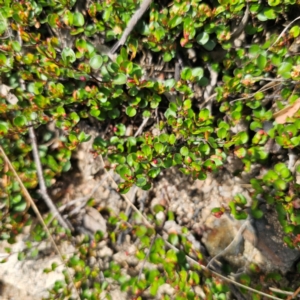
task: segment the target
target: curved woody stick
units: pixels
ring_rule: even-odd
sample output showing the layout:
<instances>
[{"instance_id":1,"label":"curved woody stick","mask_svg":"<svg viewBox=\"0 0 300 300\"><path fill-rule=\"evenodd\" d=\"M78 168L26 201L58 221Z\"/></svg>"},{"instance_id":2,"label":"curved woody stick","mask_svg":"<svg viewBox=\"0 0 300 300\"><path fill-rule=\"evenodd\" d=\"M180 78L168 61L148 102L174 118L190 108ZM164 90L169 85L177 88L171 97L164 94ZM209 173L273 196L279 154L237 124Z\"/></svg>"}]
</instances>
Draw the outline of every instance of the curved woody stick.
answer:
<instances>
[{"instance_id":1,"label":"curved woody stick","mask_svg":"<svg viewBox=\"0 0 300 300\"><path fill-rule=\"evenodd\" d=\"M131 32L140 18L141 18L149 6L151 2L151 0L143 0L140 6L131 18L126 27L119 41L111 48L110 53L110 54L114 54L119 47L125 44L126 40L128 36Z\"/></svg>"}]
</instances>

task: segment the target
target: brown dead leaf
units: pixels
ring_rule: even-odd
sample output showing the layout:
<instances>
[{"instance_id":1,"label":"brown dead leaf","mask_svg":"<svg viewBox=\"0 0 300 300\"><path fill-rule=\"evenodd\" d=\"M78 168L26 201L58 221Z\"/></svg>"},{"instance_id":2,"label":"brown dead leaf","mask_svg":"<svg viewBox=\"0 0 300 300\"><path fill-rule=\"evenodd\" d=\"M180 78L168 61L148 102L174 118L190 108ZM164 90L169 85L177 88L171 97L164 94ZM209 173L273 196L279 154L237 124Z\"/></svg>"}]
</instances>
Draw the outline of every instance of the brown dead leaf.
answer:
<instances>
[{"instance_id":1,"label":"brown dead leaf","mask_svg":"<svg viewBox=\"0 0 300 300\"><path fill-rule=\"evenodd\" d=\"M294 116L296 112L300 109L300 98L299 98L292 104L286 107L274 114L272 115L275 117L275 121L279 124L284 124L287 122L287 118L290 117L290 118Z\"/></svg>"}]
</instances>

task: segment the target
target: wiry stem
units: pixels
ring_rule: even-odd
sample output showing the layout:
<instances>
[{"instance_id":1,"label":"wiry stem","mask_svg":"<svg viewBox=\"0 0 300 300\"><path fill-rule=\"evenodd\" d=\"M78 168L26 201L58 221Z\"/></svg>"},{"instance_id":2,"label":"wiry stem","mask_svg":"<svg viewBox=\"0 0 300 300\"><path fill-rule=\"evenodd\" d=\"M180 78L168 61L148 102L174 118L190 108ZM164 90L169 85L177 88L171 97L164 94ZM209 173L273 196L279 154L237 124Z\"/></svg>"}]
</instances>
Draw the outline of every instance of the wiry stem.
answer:
<instances>
[{"instance_id":1,"label":"wiry stem","mask_svg":"<svg viewBox=\"0 0 300 300\"><path fill-rule=\"evenodd\" d=\"M43 172L41 162L39 156L38 150L37 143L33 127L29 127L29 134L31 141L33 157L35 162L39 182L39 186L40 188L39 192L46 204L50 211L53 215L56 215L58 222L66 229L70 229L70 228L61 215L48 194L45 182L43 175Z\"/></svg>"},{"instance_id":2,"label":"wiry stem","mask_svg":"<svg viewBox=\"0 0 300 300\"><path fill-rule=\"evenodd\" d=\"M113 54L114 54L119 47L125 44L126 40L128 36L131 32L136 24L143 15L149 6L152 0L143 0L143 1L139 7L131 18L127 25L119 41L111 48L110 53Z\"/></svg>"},{"instance_id":3,"label":"wiry stem","mask_svg":"<svg viewBox=\"0 0 300 300\"><path fill-rule=\"evenodd\" d=\"M80 299L80 297L76 287L73 280L73 276L70 273L68 269L65 261L61 253L52 236L39 211L37 207L23 183L21 179L14 168L2 147L0 145L0 151L3 157L9 168L14 175L20 186L24 196L27 202L32 208L33 210L36 214L39 220L47 234L51 242L61 261L65 267L69 277L70 277L72 283L76 293L77 299Z\"/></svg>"}]
</instances>

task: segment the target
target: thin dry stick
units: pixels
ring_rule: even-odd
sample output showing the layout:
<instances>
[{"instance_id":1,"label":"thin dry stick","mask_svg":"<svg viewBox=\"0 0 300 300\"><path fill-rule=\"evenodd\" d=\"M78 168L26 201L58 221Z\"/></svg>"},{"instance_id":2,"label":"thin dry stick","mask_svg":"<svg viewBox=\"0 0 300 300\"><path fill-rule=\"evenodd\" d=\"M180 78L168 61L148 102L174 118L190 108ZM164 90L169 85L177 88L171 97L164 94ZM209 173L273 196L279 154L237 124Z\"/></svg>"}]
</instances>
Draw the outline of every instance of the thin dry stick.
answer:
<instances>
[{"instance_id":1,"label":"thin dry stick","mask_svg":"<svg viewBox=\"0 0 300 300\"><path fill-rule=\"evenodd\" d=\"M270 84L272 85L267 84L256 92L252 94L250 94L245 97L240 98L230 101L230 104L235 103L233 102L244 100L249 99L253 97L254 97L255 93L262 91L260 92L262 92L275 87L276 86L280 85L283 83L278 83L276 84Z\"/></svg>"},{"instance_id":2,"label":"thin dry stick","mask_svg":"<svg viewBox=\"0 0 300 300\"><path fill-rule=\"evenodd\" d=\"M227 282L229 282L235 285L248 290L257 294L259 294L268 298L278 300L282 300L282 299L275 296L270 295L260 291L254 289L250 287L244 285L231 279L224 276L216 272L209 269L192 258L190 256L186 255L187 261L188 261L193 265L201 266L201 268L222 279ZM174 246L170 243L164 239L165 242L167 246L174 250L176 252L180 251ZM158 235L159 236L162 238L164 238L162 236Z\"/></svg>"},{"instance_id":3,"label":"thin dry stick","mask_svg":"<svg viewBox=\"0 0 300 300\"><path fill-rule=\"evenodd\" d=\"M200 109L202 109L206 103L213 99L217 96L217 93L215 93L213 94L206 99L205 99L203 103L200 104Z\"/></svg>"},{"instance_id":4,"label":"thin dry stick","mask_svg":"<svg viewBox=\"0 0 300 300\"><path fill-rule=\"evenodd\" d=\"M257 77L252 77L248 79L259 81L257 80L263 81L278 82L286 82L286 80L284 79L277 78L273 78Z\"/></svg>"},{"instance_id":5,"label":"thin dry stick","mask_svg":"<svg viewBox=\"0 0 300 300\"><path fill-rule=\"evenodd\" d=\"M44 200L51 213L56 216L59 223L66 229L71 229L60 214L57 208L48 194L45 182L44 180L42 167L38 151L37 143L36 138L33 127L29 127L29 134L31 141L32 150L33 156L35 163L36 166L39 183L39 188L40 186L39 192L42 197Z\"/></svg>"},{"instance_id":6,"label":"thin dry stick","mask_svg":"<svg viewBox=\"0 0 300 300\"><path fill-rule=\"evenodd\" d=\"M41 215L38 209L30 195L16 171L10 161L2 147L0 145L0 151L3 157L7 164L8 164L9 168L14 175L18 182L20 186L24 196L26 200L30 205L36 214L39 220L47 234L51 242L61 261L65 267L69 277L70 277L71 281L76 293L78 299L80 299L80 297L76 287L73 281L73 277L66 266L66 263L63 257L50 232Z\"/></svg>"},{"instance_id":7,"label":"thin dry stick","mask_svg":"<svg viewBox=\"0 0 300 300\"><path fill-rule=\"evenodd\" d=\"M270 289L273 293L274 292L285 295L293 295L293 292L287 291L282 290L277 288L269 287L269 291ZM300 297L299 295L296 297Z\"/></svg>"},{"instance_id":8,"label":"thin dry stick","mask_svg":"<svg viewBox=\"0 0 300 300\"><path fill-rule=\"evenodd\" d=\"M300 19L300 17L298 17L295 19L286 26L286 27L281 33L275 41L267 50L268 52L269 50L269 49L273 47L280 39L288 29L293 23Z\"/></svg>"},{"instance_id":9,"label":"thin dry stick","mask_svg":"<svg viewBox=\"0 0 300 300\"><path fill-rule=\"evenodd\" d=\"M249 225L249 220L250 219L246 220L244 224L240 227L237 233L234 238L228 246L218 254L213 257L209 262L206 267L209 268L216 259L222 256L233 246L235 242L242 238L242 235L244 231Z\"/></svg>"},{"instance_id":10,"label":"thin dry stick","mask_svg":"<svg viewBox=\"0 0 300 300\"><path fill-rule=\"evenodd\" d=\"M291 300L297 297L300 292L300 286L293 294L287 297L287 300Z\"/></svg>"},{"instance_id":11,"label":"thin dry stick","mask_svg":"<svg viewBox=\"0 0 300 300\"><path fill-rule=\"evenodd\" d=\"M222 275L206 267L187 255L186 256L187 260L193 265L195 265L199 266L203 269L220 278L227 282L231 283L235 285L260 295L264 296L271 299L278 300L283 300L279 298L265 293L244 285ZM147 226L154 228L154 226L150 224L148 220L144 216L131 202L126 195L122 195L125 200L142 218ZM157 234L157 236L163 239L168 247L172 249L177 252L179 252L179 251L176 247L171 244L164 238L161 235ZM106 172L104 161L102 156L100 154L100 158L104 168ZM110 178L114 185L117 187L117 184L111 175ZM300 293L300 289L299 287L299 291Z\"/></svg>"},{"instance_id":12,"label":"thin dry stick","mask_svg":"<svg viewBox=\"0 0 300 300\"><path fill-rule=\"evenodd\" d=\"M134 203L137 191L137 187L135 186L134 186L132 191L131 189L131 200L130 198L131 203ZM128 205L125 211L126 216L129 217L130 213L131 213L130 208Z\"/></svg>"},{"instance_id":13,"label":"thin dry stick","mask_svg":"<svg viewBox=\"0 0 300 300\"><path fill-rule=\"evenodd\" d=\"M143 129L146 125L149 119L149 117L145 117L147 118L144 118L142 123L136 132L134 136L135 137L136 137L141 133Z\"/></svg>"},{"instance_id":14,"label":"thin dry stick","mask_svg":"<svg viewBox=\"0 0 300 300\"><path fill-rule=\"evenodd\" d=\"M143 15L149 6L152 0L143 0L140 6L131 18L126 27L119 41L114 45L110 51L111 54L114 54L119 47L125 44L126 40L128 36L131 32L138 21Z\"/></svg>"},{"instance_id":15,"label":"thin dry stick","mask_svg":"<svg viewBox=\"0 0 300 300\"><path fill-rule=\"evenodd\" d=\"M231 35L230 41L232 42L233 41L241 35L241 34L244 30L248 22L250 14L249 6L247 3L246 11L245 9L244 15L242 19L237 28Z\"/></svg>"},{"instance_id":16,"label":"thin dry stick","mask_svg":"<svg viewBox=\"0 0 300 300\"><path fill-rule=\"evenodd\" d=\"M148 258L150 254L150 252L156 238L156 233L154 237L152 240L146 255L143 261L141 268L139 272L138 279L138 281L141 280L141 276L145 265L146 261Z\"/></svg>"},{"instance_id":17,"label":"thin dry stick","mask_svg":"<svg viewBox=\"0 0 300 300\"><path fill-rule=\"evenodd\" d=\"M290 148L289 150L288 157L289 157L288 168L291 172L294 172L294 166L296 162L297 158L297 155L294 153L293 152Z\"/></svg>"}]
</instances>

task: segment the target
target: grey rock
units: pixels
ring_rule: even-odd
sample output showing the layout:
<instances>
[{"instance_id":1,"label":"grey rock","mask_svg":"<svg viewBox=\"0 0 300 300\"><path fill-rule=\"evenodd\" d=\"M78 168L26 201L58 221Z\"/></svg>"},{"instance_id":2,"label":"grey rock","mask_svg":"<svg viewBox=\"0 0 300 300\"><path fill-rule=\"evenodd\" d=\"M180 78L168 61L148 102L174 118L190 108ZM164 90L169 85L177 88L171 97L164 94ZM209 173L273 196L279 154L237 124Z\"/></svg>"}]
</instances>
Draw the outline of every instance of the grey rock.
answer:
<instances>
[{"instance_id":1,"label":"grey rock","mask_svg":"<svg viewBox=\"0 0 300 300\"><path fill-rule=\"evenodd\" d=\"M91 207L86 207L86 213L83 218L83 224L84 228L88 230L93 233L96 233L97 231L101 231L105 236L107 233L106 221L102 216L95 208Z\"/></svg>"},{"instance_id":2,"label":"grey rock","mask_svg":"<svg viewBox=\"0 0 300 300\"><path fill-rule=\"evenodd\" d=\"M279 222L277 218L277 213L274 217L266 212L266 218L259 219L255 221L254 226L256 230L257 238L257 249L262 253L265 258L266 267L271 271L272 269L279 270L283 273L285 273L290 270L294 263L300 256L300 251L295 249L290 249L283 241L283 231Z\"/></svg>"}]
</instances>

